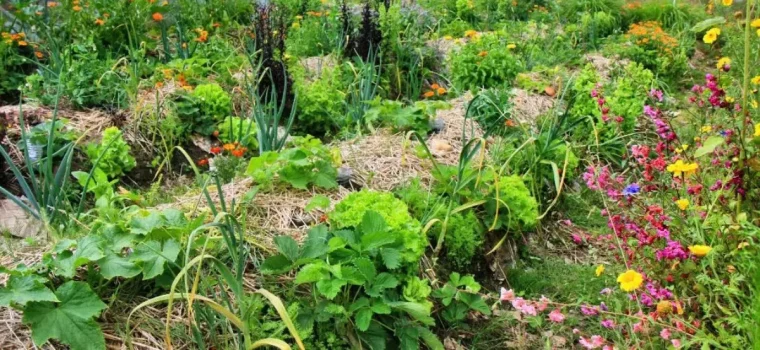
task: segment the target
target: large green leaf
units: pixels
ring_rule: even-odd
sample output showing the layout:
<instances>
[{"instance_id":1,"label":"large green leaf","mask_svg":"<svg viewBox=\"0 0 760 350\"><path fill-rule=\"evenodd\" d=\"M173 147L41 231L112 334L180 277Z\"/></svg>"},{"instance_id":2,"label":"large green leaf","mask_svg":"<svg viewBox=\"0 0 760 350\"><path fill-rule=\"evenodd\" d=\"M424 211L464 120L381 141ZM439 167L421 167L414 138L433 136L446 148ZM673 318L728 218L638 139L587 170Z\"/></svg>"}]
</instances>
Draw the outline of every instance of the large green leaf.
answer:
<instances>
[{"instance_id":1,"label":"large green leaf","mask_svg":"<svg viewBox=\"0 0 760 350\"><path fill-rule=\"evenodd\" d=\"M371 309L367 308L362 308L354 316L356 324L357 329L361 331L367 331L371 322L373 313Z\"/></svg>"},{"instance_id":2,"label":"large green leaf","mask_svg":"<svg viewBox=\"0 0 760 350\"><path fill-rule=\"evenodd\" d=\"M387 273L381 273L376 276L375 280L370 281L372 286L366 290L366 294L375 297L379 297L385 289L395 288L399 282L397 278L391 274Z\"/></svg>"},{"instance_id":3,"label":"large green leaf","mask_svg":"<svg viewBox=\"0 0 760 350\"><path fill-rule=\"evenodd\" d=\"M155 229L160 228L164 225L164 219L162 215L158 212L151 210L140 210L131 218L130 223L131 232L135 234L146 235L150 233Z\"/></svg>"},{"instance_id":4,"label":"large green leaf","mask_svg":"<svg viewBox=\"0 0 760 350\"><path fill-rule=\"evenodd\" d=\"M280 178L290 184L295 188L300 189L307 189L308 184L312 179L312 174L295 167L288 167L279 172Z\"/></svg>"},{"instance_id":5,"label":"large green leaf","mask_svg":"<svg viewBox=\"0 0 760 350\"><path fill-rule=\"evenodd\" d=\"M279 252L291 261L294 262L299 258L299 249L298 244L292 237L288 236L281 235L274 238L274 242Z\"/></svg>"},{"instance_id":6,"label":"large green leaf","mask_svg":"<svg viewBox=\"0 0 760 350\"><path fill-rule=\"evenodd\" d=\"M72 350L84 350L105 349L105 341L104 336L99 326L93 318L99 315L106 306L90 288L85 282L69 281L59 287L55 294L60 302L56 303L50 302L30 302L24 310L23 323L29 326L32 331L32 338L37 346L41 346L50 339L56 339L70 346Z\"/></svg>"},{"instance_id":7,"label":"large green leaf","mask_svg":"<svg viewBox=\"0 0 760 350\"><path fill-rule=\"evenodd\" d=\"M139 274L142 270L135 262L128 258L122 256L118 253L112 252L108 252L105 257L97 261L100 268L100 272L103 277L109 280L115 277L123 277L130 278Z\"/></svg>"},{"instance_id":8,"label":"large green leaf","mask_svg":"<svg viewBox=\"0 0 760 350\"><path fill-rule=\"evenodd\" d=\"M425 304L414 302L389 302L388 304L391 308L406 312L415 319L426 325L432 325L435 323L434 319L430 316L431 310L431 306Z\"/></svg>"},{"instance_id":9,"label":"large green leaf","mask_svg":"<svg viewBox=\"0 0 760 350\"><path fill-rule=\"evenodd\" d=\"M61 250L53 264L59 269L59 274L65 277L72 278L75 273L77 268L91 262L96 261L104 257L104 253L102 247L102 240L100 237L93 235L89 235L82 238L76 242L76 247L74 251L68 250Z\"/></svg>"},{"instance_id":10,"label":"large green leaf","mask_svg":"<svg viewBox=\"0 0 760 350\"><path fill-rule=\"evenodd\" d=\"M325 279L329 279L330 275L324 262L318 260L317 262L303 266L296 276L294 281L296 284L313 283Z\"/></svg>"},{"instance_id":11,"label":"large green leaf","mask_svg":"<svg viewBox=\"0 0 760 350\"><path fill-rule=\"evenodd\" d=\"M362 257L355 260L354 263L360 274L364 277L366 281L373 281L377 273L376 269L373 262L366 258Z\"/></svg>"},{"instance_id":12,"label":"large green leaf","mask_svg":"<svg viewBox=\"0 0 760 350\"><path fill-rule=\"evenodd\" d=\"M401 264L401 253L398 249L388 248L384 248L380 250L380 254L382 258L384 265L389 269L394 269L398 268Z\"/></svg>"},{"instance_id":13,"label":"large green leaf","mask_svg":"<svg viewBox=\"0 0 760 350\"><path fill-rule=\"evenodd\" d=\"M347 284L347 281L342 279L329 278L320 280L316 283L317 289L323 296L330 300L334 299L341 290L341 288Z\"/></svg>"},{"instance_id":14,"label":"large green leaf","mask_svg":"<svg viewBox=\"0 0 760 350\"><path fill-rule=\"evenodd\" d=\"M0 306L8 307L12 303L24 306L27 302L42 301L46 301L57 302L58 300L54 293L44 285L45 279L36 275L22 276L11 275L8 280L5 287L0 289Z\"/></svg>"},{"instance_id":15,"label":"large green leaf","mask_svg":"<svg viewBox=\"0 0 760 350\"><path fill-rule=\"evenodd\" d=\"M157 241L150 241L144 242L136 247L133 259L141 262L144 279L150 279L156 277L164 272L164 265L168 262L172 262L176 260L180 251L179 243L173 240L167 240L163 244Z\"/></svg>"}]
</instances>

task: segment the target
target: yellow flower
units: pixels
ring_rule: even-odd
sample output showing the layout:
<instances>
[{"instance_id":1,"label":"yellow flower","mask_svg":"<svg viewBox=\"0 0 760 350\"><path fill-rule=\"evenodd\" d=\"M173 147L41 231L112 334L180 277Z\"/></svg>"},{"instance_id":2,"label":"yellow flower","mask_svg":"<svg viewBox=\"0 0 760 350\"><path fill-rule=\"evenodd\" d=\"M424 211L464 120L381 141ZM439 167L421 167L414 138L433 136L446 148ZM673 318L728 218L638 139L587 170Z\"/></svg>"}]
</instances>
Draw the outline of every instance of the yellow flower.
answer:
<instances>
[{"instance_id":1,"label":"yellow flower","mask_svg":"<svg viewBox=\"0 0 760 350\"><path fill-rule=\"evenodd\" d=\"M702 133L708 133L712 132L713 129L712 126L708 125L707 126L703 126L701 129Z\"/></svg>"},{"instance_id":2,"label":"yellow flower","mask_svg":"<svg viewBox=\"0 0 760 350\"><path fill-rule=\"evenodd\" d=\"M692 245L694 246L689 246L688 248L691 253L692 254L698 257L703 257L707 255L712 249L710 246L702 245Z\"/></svg>"},{"instance_id":3,"label":"yellow flower","mask_svg":"<svg viewBox=\"0 0 760 350\"><path fill-rule=\"evenodd\" d=\"M717 63L717 69L722 69L724 66L729 65L731 64L732 60L728 57L723 57L719 59Z\"/></svg>"},{"instance_id":4,"label":"yellow flower","mask_svg":"<svg viewBox=\"0 0 760 350\"><path fill-rule=\"evenodd\" d=\"M512 49L516 48L516 45L512 43L508 44L507 47L508 49Z\"/></svg>"},{"instance_id":5,"label":"yellow flower","mask_svg":"<svg viewBox=\"0 0 760 350\"><path fill-rule=\"evenodd\" d=\"M628 270L618 276L617 280L620 284L620 288L624 291L629 292L639 289L643 282L643 276L639 273L633 270Z\"/></svg>"},{"instance_id":6,"label":"yellow flower","mask_svg":"<svg viewBox=\"0 0 760 350\"><path fill-rule=\"evenodd\" d=\"M754 76L751 80L752 84L756 85L760 85L760 75L756 76Z\"/></svg>"},{"instance_id":7,"label":"yellow flower","mask_svg":"<svg viewBox=\"0 0 760 350\"><path fill-rule=\"evenodd\" d=\"M703 38L703 42L707 44L711 44L716 41L721 32L719 28L713 28L709 30L708 30L704 36Z\"/></svg>"},{"instance_id":8,"label":"yellow flower","mask_svg":"<svg viewBox=\"0 0 760 350\"><path fill-rule=\"evenodd\" d=\"M722 5L725 6L731 6L733 2L733 0L722 0Z\"/></svg>"},{"instance_id":9,"label":"yellow flower","mask_svg":"<svg viewBox=\"0 0 760 350\"><path fill-rule=\"evenodd\" d=\"M604 265L600 265L596 268L595 273L595 275L598 277L603 273L605 269Z\"/></svg>"},{"instance_id":10,"label":"yellow flower","mask_svg":"<svg viewBox=\"0 0 760 350\"><path fill-rule=\"evenodd\" d=\"M689 207L690 203L688 199L681 198L675 202L679 208L679 209L684 210L685 210Z\"/></svg>"},{"instance_id":11,"label":"yellow flower","mask_svg":"<svg viewBox=\"0 0 760 350\"><path fill-rule=\"evenodd\" d=\"M473 30L468 30L464 32L464 36L468 38L472 38L477 36L477 31Z\"/></svg>"},{"instance_id":12,"label":"yellow flower","mask_svg":"<svg viewBox=\"0 0 760 350\"><path fill-rule=\"evenodd\" d=\"M737 248L741 250L742 249L750 245L749 244L748 242L742 242L738 244Z\"/></svg>"},{"instance_id":13,"label":"yellow flower","mask_svg":"<svg viewBox=\"0 0 760 350\"><path fill-rule=\"evenodd\" d=\"M445 40L451 40L453 39L451 35L447 35L443 37Z\"/></svg>"},{"instance_id":14,"label":"yellow flower","mask_svg":"<svg viewBox=\"0 0 760 350\"><path fill-rule=\"evenodd\" d=\"M760 28L760 18L756 19L754 19L751 23L751 27L756 28Z\"/></svg>"},{"instance_id":15,"label":"yellow flower","mask_svg":"<svg viewBox=\"0 0 760 350\"><path fill-rule=\"evenodd\" d=\"M753 109L757 109L758 107L758 102L756 100L752 100L750 103Z\"/></svg>"},{"instance_id":16,"label":"yellow flower","mask_svg":"<svg viewBox=\"0 0 760 350\"><path fill-rule=\"evenodd\" d=\"M730 96L726 96L725 99L725 101L731 103L735 102L735 98Z\"/></svg>"},{"instance_id":17,"label":"yellow flower","mask_svg":"<svg viewBox=\"0 0 760 350\"><path fill-rule=\"evenodd\" d=\"M686 151L689 147L689 145L687 144L683 144L681 147L683 151Z\"/></svg>"},{"instance_id":18,"label":"yellow flower","mask_svg":"<svg viewBox=\"0 0 760 350\"><path fill-rule=\"evenodd\" d=\"M670 301L666 300L661 300L657 305L656 307L657 313L661 315L666 315L672 312L672 306Z\"/></svg>"},{"instance_id":19,"label":"yellow flower","mask_svg":"<svg viewBox=\"0 0 760 350\"><path fill-rule=\"evenodd\" d=\"M754 128L754 132L753 136L756 137L760 137L760 123L757 123Z\"/></svg>"},{"instance_id":20,"label":"yellow flower","mask_svg":"<svg viewBox=\"0 0 760 350\"><path fill-rule=\"evenodd\" d=\"M673 173L673 175L677 177L683 175L689 175L695 173L698 168L698 163L685 163L681 160L679 160L674 163L667 166L667 171Z\"/></svg>"}]
</instances>

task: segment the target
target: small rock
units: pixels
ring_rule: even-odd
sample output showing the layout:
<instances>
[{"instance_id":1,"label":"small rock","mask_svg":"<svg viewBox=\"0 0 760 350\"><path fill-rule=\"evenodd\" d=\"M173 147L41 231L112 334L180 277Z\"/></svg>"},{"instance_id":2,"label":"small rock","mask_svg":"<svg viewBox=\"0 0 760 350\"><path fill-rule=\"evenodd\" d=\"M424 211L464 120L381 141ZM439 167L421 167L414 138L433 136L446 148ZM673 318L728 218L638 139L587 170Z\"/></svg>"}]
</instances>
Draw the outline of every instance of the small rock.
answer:
<instances>
[{"instance_id":1,"label":"small rock","mask_svg":"<svg viewBox=\"0 0 760 350\"><path fill-rule=\"evenodd\" d=\"M432 150L441 153L447 153L453 151L453 147L449 144L445 142L440 140L435 139L431 141Z\"/></svg>"},{"instance_id":2,"label":"small rock","mask_svg":"<svg viewBox=\"0 0 760 350\"><path fill-rule=\"evenodd\" d=\"M439 117L435 119L430 121L430 127L432 132L436 134L437 134L443 131L445 127L445 122L443 118Z\"/></svg>"},{"instance_id":3,"label":"small rock","mask_svg":"<svg viewBox=\"0 0 760 350\"><path fill-rule=\"evenodd\" d=\"M351 180L353 176L353 171L354 170L349 167L344 165L345 166L342 166L338 169L337 180L338 183L343 186L350 184Z\"/></svg>"}]
</instances>

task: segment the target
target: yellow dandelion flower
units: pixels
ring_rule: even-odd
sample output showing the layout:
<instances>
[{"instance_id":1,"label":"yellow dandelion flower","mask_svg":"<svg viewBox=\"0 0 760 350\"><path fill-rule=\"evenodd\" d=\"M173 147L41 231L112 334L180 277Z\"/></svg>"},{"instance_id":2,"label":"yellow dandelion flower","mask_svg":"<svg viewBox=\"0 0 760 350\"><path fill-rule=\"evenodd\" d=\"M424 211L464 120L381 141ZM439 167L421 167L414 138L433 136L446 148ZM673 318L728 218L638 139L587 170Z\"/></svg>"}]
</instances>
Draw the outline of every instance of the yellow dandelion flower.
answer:
<instances>
[{"instance_id":1,"label":"yellow dandelion flower","mask_svg":"<svg viewBox=\"0 0 760 350\"><path fill-rule=\"evenodd\" d=\"M706 126L702 126L701 131L703 133L708 133L712 132L713 129L712 126L708 125Z\"/></svg>"},{"instance_id":2,"label":"yellow dandelion flower","mask_svg":"<svg viewBox=\"0 0 760 350\"><path fill-rule=\"evenodd\" d=\"M760 28L760 18L756 19L754 19L751 23L751 27L756 28Z\"/></svg>"},{"instance_id":3,"label":"yellow dandelion flower","mask_svg":"<svg viewBox=\"0 0 760 350\"><path fill-rule=\"evenodd\" d=\"M675 202L679 209L683 211L687 209L689 207L690 203L688 199L681 198Z\"/></svg>"},{"instance_id":4,"label":"yellow dandelion flower","mask_svg":"<svg viewBox=\"0 0 760 350\"><path fill-rule=\"evenodd\" d=\"M725 6L731 6L733 4L733 0L722 0L722 5Z\"/></svg>"}]
</instances>

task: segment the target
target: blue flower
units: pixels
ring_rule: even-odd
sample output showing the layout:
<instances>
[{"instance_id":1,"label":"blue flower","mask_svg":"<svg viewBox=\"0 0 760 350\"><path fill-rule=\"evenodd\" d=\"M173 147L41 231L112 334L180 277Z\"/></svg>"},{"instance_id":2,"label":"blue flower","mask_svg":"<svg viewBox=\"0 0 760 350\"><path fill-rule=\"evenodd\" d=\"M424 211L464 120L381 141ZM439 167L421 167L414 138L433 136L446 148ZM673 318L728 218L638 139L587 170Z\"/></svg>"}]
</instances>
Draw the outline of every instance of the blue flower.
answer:
<instances>
[{"instance_id":1,"label":"blue flower","mask_svg":"<svg viewBox=\"0 0 760 350\"><path fill-rule=\"evenodd\" d=\"M633 184L629 184L623 191L622 194L627 197L637 195L640 191L640 186L635 183L631 183Z\"/></svg>"}]
</instances>

